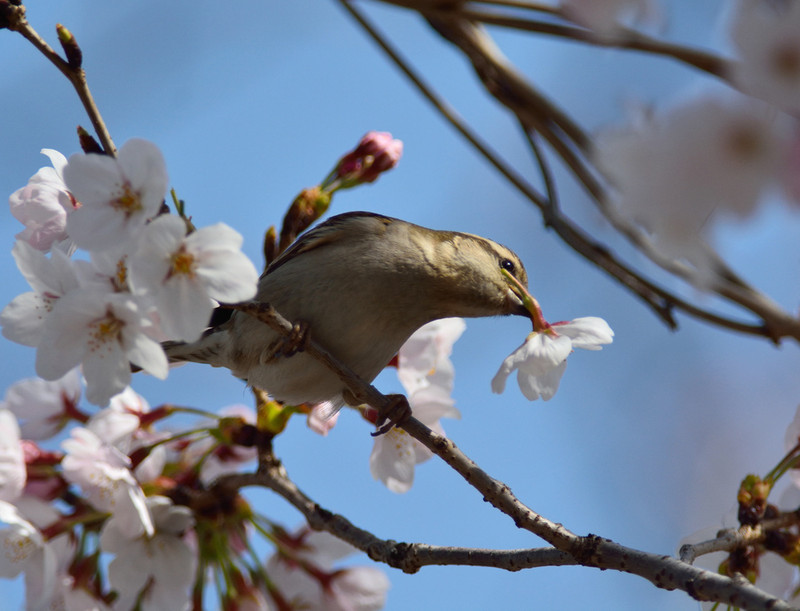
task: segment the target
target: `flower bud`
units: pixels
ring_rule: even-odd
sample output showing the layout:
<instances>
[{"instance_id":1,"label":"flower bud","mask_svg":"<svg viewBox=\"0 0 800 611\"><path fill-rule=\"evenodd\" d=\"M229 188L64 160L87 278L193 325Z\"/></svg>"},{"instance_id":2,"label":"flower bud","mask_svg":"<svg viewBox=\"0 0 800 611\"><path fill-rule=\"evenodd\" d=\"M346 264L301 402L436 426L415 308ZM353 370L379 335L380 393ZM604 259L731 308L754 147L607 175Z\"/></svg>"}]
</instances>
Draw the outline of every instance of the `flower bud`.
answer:
<instances>
[{"instance_id":1,"label":"flower bud","mask_svg":"<svg viewBox=\"0 0 800 611\"><path fill-rule=\"evenodd\" d=\"M391 133L371 131L364 136L355 149L341 158L331 178L340 181L342 187L352 186L356 184L374 182L380 174L396 166L402 154L403 146L402 141L392 138Z\"/></svg>"},{"instance_id":2,"label":"flower bud","mask_svg":"<svg viewBox=\"0 0 800 611\"><path fill-rule=\"evenodd\" d=\"M76 70L81 68L82 64L82 52L71 32L61 24L57 24L56 27L58 37L63 49L69 66Z\"/></svg>"}]
</instances>

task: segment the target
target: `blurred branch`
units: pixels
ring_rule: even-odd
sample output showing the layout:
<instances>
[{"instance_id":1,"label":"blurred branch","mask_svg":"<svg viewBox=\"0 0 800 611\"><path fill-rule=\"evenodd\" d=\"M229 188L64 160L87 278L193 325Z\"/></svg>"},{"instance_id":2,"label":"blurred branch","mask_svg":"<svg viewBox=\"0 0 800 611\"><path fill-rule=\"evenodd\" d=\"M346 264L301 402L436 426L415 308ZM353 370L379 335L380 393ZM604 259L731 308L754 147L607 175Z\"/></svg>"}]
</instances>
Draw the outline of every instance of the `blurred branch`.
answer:
<instances>
[{"instance_id":1,"label":"blurred branch","mask_svg":"<svg viewBox=\"0 0 800 611\"><path fill-rule=\"evenodd\" d=\"M515 525L540 537L556 549L511 551L478 550L476 558L488 561L497 557L501 567L513 570L510 563L527 559L534 567L546 564L579 564L583 566L620 571L640 576L662 589L680 589L696 599L717 601L749 609L789 611L792 607L755 587L742 577L731 578L695 567L676 558L635 550L595 535L580 536L538 514L517 498L506 484L493 478L468 457L450 440L434 432L412 416L396 424L435 454L452 468L489 503L512 519ZM427 563L439 564L446 559L463 561L469 558L469 551L459 548L418 547L381 540L338 515L323 509L299 490L274 458L263 456L256 474L236 474L222 477L218 484L232 491L242 486L253 485L266 486L283 496L304 514L313 528L322 529L340 537L369 554L372 558L409 571L417 570L424 555L429 552L436 561ZM319 360L337 375L355 399L383 412L393 403L392 397L381 394L375 387L363 381L311 338L305 351ZM294 326L267 303L247 302L229 307L251 315L287 337L292 335Z\"/></svg>"},{"instance_id":2,"label":"blurred branch","mask_svg":"<svg viewBox=\"0 0 800 611\"><path fill-rule=\"evenodd\" d=\"M670 58L714 76L724 78L727 73L727 61L712 53L675 44L648 36L636 30L620 26L613 36L599 37L589 29L571 24L555 23L551 21L542 21L519 16L519 9L526 9L548 14L568 21L568 17L557 7L523 2L502 2L490 0L477 0L455 4L451 2L431 2L427 0L379 0L385 3L415 10L427 18L454 16L476 22L534 33L543 34L601 47L638 51ZM479 5L498 7L504 10L487 10Z\"/></svg>"},{"instance_id":3,"label":"blurred branch","mask_svg":"<svg viewBox=\"0 0 800 611\"><path fill-rule=\"evenodd\" d=\"M724 328L742 333L765 337L776 343L783 337L793 337L800 342L800 322L742 279L721 260L714 260L716 278L708 289L708 281L687 265L660 254L647 235L617 215L606 203L608 199L606 191L585 159L591 149L591 140L581 127L542 94L511 66L487 34L463 15L462 3L440 10L442 3L434 2L384 0L389 3L417 9L437 32L460 49L470 61L487 91L516 116L529 140L538 131L593 198L599 209L619 232L640 251L670 274L701 290L710 290L726 300L734 303L758 317L761 322L754 324L721 315L690 302L659 286L613 255L606 246L596 241L576 225L559 210L556 202L540 193L493 151L423 79L412 70L407 62L349 0L337 0L341 4L440 113L452 125L512 184L540 209L545 226L554 230L567 245L606 272L639 297L671 328L677 327L672 311L677 309L697 318ZM548 172L543 177L550 196L555 191ZM533 151L541 168L541 152Z\"/></svg>"},{"instance_id":4,"label":"blurred branch","mask_svg":"<svg viewBox=\"0 0 800 611\"><path fill-rule=\"evenodd\" d=\"M69 80L76 92L102 144L105 153L111 156L116 156L116 148L99 111L95 103L87 82L85 72L75 61L71 62L65 61L31 26L25 17L25 6L9 6L10 15L7 25L8 29L18 32L31 43ZM71 49L79 53L79 48L72 37Z\"/></svg>"}]
</instances>

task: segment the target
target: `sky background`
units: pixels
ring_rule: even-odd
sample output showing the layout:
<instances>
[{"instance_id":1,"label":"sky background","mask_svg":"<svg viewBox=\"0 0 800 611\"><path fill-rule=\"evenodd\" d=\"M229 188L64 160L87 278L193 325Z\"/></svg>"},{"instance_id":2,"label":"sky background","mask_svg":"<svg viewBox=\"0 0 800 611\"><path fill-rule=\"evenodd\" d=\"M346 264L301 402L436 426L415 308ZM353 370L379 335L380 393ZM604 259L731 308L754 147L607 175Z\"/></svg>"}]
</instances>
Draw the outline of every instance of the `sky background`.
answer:
<instances>
[{"instance_id":1,"label":"sky background","mask_svg":"<svg viewBox=\"0 0 800 611\"><path fill-rule=\"evenodd\" d=\"M443 423L450 437L487 472L507 483L532 509L580 534L594 533L655 554L674 554L685 535L719 525L734 504L739 481L747 472L766 473L783 455L783 434L797 407L800 354L793 341L777 348L764 340L738 336L679 316L680 330L672 333L627 291L578 256L543 227L538 211L511 188L425 103L336 2L313 0L232 3L74 0L29 5L29 22L55 46L55 23L69 27L81 46L90 85L117 147L133 136L153 140L164 152L171 182L198 226L224 221L245 236L244 251L258 264L264 228L279 221L297 191L320 182L338 158L370 130L389 131L406 145L400 166L374 184L336 195L331 213L366 209L430 227L479 233L515 249L527 267L531 288L551 321L589 315L605 317L617 334L614 343L599 353L574 353L555 399L530 404L511 380L504 395L492 395L489 382L503 358L523 340L529 324L519 318L471 320L452 353L456 371L455 398L463 419ZM507 548L536 547L543 542L516 527L436 458L418 467L414 487L405 495L393 494L369 476L370 427L354 413L344 413L327 439L313 434L298 418L276 442L276 451L297 484L316 501L385 539L443 545ZM427 567L412 576L386 568L392 583L386 609L613 609L690 610L698 606L684 594L660 591L641 578L585 568L548 568L509 573L489 568ZM491 29L506 54L541 89L591 131L622 121L631 102L663 107L698 92L725 89L671 60ZM78 150L74 127L90 125L66 79L17 34L1 31L3 111L0 115L0 193L11 194L48 161L38 150L51 147L68 155ZM464 59L413 13L369 2L360 4L423 73L502 154L535 182L538 175L512 118L485 94ZM792 312L800 300L797 215L770 201L750 224L720 228L718 249L740 273ZM214 410L251 399L243 384L225 372L198 366L175 369L166 383L138 375L133 386L154 405L170 402ZM690 2L664 2L661 37L727 52L720 1ZM671 283L612 234L583 192L558 173L564 210L634 264ZM0 389L34 373L34 350L3 341ZM292 528L302 517L274 494L247 492L257 509ZM2 304L29 289L8 255L0 260ZM0 249L10 253L20 223L0 210ZM11 609L21 605L21 584L0 581L0 593ZM395 374L387 371L376 383L383 392L400 391Z\"/></svg>"}]
</instances>

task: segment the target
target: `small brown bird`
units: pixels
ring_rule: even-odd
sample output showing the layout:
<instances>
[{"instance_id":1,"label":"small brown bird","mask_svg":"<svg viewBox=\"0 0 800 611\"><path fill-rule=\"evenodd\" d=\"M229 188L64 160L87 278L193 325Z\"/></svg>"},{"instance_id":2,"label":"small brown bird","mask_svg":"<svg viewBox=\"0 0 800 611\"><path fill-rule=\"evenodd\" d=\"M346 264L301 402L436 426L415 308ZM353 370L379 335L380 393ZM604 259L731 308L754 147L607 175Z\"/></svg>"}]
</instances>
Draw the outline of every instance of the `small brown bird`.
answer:
<instances>
[{"instance_id":1,"label":"small brown bird","mask_svg":"<svg viewBox=\"0 0 800 611\"><path fill-rule=\"evenodd\" d=\"M429 229L397 219L366 212L354 212L337 215L304 234L265 270L255 300L268 303L290 321L307 323L311 338L366 381L371 382L418 328L435 319L450 317L477 317L512 314L530 316L502 269L527 286L527 274L517 255L504 246L475 235ZM243 312L234 312L227 322L209 330L200 340L192 343L171 342L164 346L171 361L191 361L226 367L253 386L268 391L273 398L292 405L330 401L337 407L343 404L344 385L336 375L303 351L289 356L276 355L275 347L282 338L270 327Z\"/></svg>"}]
</instances>

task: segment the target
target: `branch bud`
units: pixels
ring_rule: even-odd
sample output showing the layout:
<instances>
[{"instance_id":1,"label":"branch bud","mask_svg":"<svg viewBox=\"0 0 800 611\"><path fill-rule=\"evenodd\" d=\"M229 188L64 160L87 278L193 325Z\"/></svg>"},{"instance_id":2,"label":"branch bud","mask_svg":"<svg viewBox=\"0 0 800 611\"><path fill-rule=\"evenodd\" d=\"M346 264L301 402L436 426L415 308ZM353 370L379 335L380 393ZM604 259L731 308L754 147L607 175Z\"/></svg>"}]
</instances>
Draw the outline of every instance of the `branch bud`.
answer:
<instances>
[{"instance_id":1,"label":"branch bud","mask_svg":"<svg viewBox=\"0 0 800 611\"><path fill-rule=\"evenodd\" d=\"M58 37L66 56L67 62L70 67L76 70L80 69L82 65L82 52L71 32L61 24L57 24L56 27Z\"/></svg>"},{"instance_id":2,"label":"branch bud","mask_svg":"<svg viewBox=\"0 0 800 611\"><path fill-rule=\"evenodd\" d=\"M77 126L77 131L81 148L86 153L106 154L105 152L99 144L90 133L81 126Z\"/></svg>"}]
</instances>

